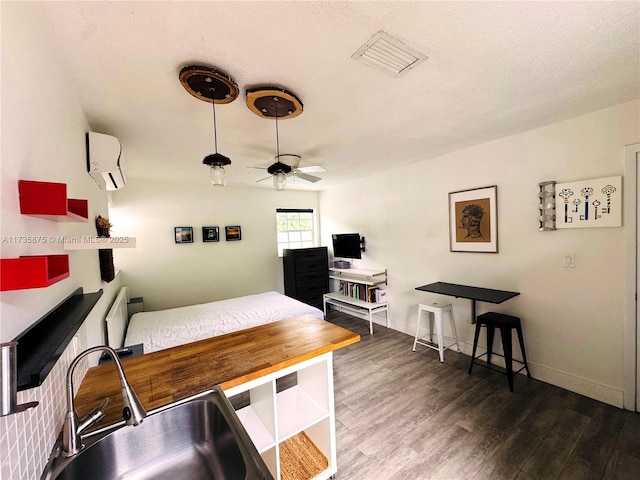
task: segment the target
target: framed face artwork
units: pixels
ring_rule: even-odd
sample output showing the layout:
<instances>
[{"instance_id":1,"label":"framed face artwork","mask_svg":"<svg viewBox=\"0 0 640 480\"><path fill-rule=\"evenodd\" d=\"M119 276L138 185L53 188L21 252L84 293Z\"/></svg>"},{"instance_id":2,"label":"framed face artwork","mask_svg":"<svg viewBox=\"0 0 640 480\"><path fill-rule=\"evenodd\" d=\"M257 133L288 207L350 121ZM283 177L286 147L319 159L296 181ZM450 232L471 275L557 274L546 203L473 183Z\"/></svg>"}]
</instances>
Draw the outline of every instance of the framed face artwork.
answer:
<instances>
[{"instance_id":1,"label":"framed face artwork","mask_svg":"<svg viewBox=\"0 0 640 480\"><path fill-rule=\"evenodd\" d=\"M497 222L497 186L479 188L449 193L449 220L450 252L467 252L498 253Z\"/></svg>"}]
</instances>

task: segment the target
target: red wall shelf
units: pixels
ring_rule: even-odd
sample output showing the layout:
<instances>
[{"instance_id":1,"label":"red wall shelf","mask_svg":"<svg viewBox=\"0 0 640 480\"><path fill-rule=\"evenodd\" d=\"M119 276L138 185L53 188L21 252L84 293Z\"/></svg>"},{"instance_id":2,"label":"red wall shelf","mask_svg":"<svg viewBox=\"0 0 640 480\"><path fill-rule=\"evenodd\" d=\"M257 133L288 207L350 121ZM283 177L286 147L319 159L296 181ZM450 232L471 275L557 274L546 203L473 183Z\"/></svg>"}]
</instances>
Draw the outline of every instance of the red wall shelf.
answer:
<instances>
[{"instance_id":1,"label":"red wall shelf","mask_svg":"<svg viewBox=\"0 0 640 480\"><path fill-rule=\"evenodd\" d=\"M88 222L88 201L81 199L67 199L67 185L63 183L44 182L25 180L19 180L20 210L22 214L30 215L56 221L67 221Z\"/></svg>"},{"instance_id":2,"label":"red wall shelf","mask_svg":"<svg viewBox=\"0 0 640 480\"><path fill-rule=\"evenodd\" d=\"M47 287L70 276L68 255L65 254L61 255L23 256L18 258L0 259L0 291L26 289Z\"/></svg>"}]
</instances>

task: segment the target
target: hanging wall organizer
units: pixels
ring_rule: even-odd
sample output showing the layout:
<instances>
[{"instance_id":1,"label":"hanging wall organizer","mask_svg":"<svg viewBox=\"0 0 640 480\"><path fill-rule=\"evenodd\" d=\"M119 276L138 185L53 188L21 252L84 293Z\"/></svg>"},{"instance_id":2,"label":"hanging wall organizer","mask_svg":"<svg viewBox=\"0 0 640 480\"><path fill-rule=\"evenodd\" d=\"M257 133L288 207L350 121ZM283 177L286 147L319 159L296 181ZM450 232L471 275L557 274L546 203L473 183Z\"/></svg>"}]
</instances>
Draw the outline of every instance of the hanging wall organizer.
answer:
<instances>
[{"instance_id":1,"label":"hanging wall organizer","mask_svg":"<svg viewBox=\"0 0 640 480\"><path fill-rule=\"evenodd\" d=\"M539 183L539 213L540 231L546 231L567 228L613 227L621 227L622 211L622 176L617 176L562 183L551 181Z\"/></svg>"},{"instance_id":2,"label":"hanging wall organizer","mask_svg":"<svg viewBox=\"0 0 640 480\"><path fill-rule=\"evenodd\" d=\"M539 222L540 224L539 231L551 231L556 229L555 222L556 222L555 201L555 189L556 181L539 182Z\"/></svg>"},{"instance_id":3,"label":"hanging wall organizer","mask_svg":"<svg viewBox=\"0 0 640 480\"><path fill-rule=\"evenodd\" d=\"M616 176L565 183L557 183L555 187L557 211L556 228L617 227L621 226L622 196L622 176Z\"/></svg>"}]
</instances>

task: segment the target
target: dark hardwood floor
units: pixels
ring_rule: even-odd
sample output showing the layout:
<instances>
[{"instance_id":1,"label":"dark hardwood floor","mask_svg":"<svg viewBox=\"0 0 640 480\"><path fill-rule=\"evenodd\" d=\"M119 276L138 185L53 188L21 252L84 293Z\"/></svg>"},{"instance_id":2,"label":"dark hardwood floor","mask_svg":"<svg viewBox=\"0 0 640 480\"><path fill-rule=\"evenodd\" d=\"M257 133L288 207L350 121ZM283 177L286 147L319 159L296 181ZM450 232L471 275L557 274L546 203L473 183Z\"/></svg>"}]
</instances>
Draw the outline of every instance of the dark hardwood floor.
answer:
<instances>
[{"instance_id":1,"label":"dark hardwood floor","mask_svg":"<svg viewBox=\"0 0 640 480\"><path fill-rule=\"evenodd\" d=\"M514 394L509 392L506 377L485 368L474 368L472 376L467 374L470 357L453 351L445 351L445 364L439 362L437 351L423 347L412 352L413 337L378 325L374 325L374 335L368 334L368 321L331 310L327 320L361 334L361 342L334 352L338 480L398 480L431 479L455 480L640 479L640 414L622 410L522 375L517 375Z\"/></svg>"}]
</instances>

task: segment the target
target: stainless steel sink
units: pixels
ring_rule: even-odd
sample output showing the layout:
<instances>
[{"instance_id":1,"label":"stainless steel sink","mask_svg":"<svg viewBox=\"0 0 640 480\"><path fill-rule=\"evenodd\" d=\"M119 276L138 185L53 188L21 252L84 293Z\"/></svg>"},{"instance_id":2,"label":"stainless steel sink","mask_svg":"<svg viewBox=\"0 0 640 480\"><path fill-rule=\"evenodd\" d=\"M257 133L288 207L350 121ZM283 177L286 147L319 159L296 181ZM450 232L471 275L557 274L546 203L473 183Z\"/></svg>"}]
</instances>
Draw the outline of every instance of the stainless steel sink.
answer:
<instances>
[{"instance_id":1,"label":"stainless steel sink","mask_svg":"<svg viewBox=\"0 0 640 480\"><path fill-rule=\"evenodd\" d=\"M271 475L222 390L218 388L192 398L150 412L139 426L120 426L83 436L84 449L74 457L66 458L55 452L43 475L42 479L61 480L147 480L151 479L194 480L223 479L241 480L274 479Z\"/></svg>"}]
</instances>

